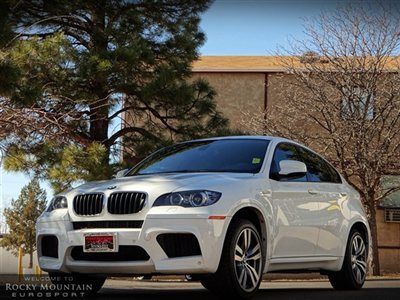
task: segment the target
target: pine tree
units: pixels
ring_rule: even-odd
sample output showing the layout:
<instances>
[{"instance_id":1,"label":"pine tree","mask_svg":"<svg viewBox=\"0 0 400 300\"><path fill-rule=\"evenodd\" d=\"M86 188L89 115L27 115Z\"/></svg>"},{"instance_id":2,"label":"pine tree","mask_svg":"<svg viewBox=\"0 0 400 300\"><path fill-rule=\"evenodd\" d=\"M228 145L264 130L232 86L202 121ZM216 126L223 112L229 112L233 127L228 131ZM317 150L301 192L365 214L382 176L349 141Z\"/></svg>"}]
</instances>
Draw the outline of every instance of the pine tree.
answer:
<instances>
[{"instance_id":1,"label":"pine tree","mask_svg":"<svg viewBox=\"0 0 400 300\"><path fill-rule=\"evenodd\" d=\"M158 147L182 140L222 134L227 131L227 121L217 110L213 98L215 93L208 83L202 80L191 81L191 63L198 58L198 48L206 38L199 28L200 16L209 6L209 0L141 1L98 0L78 1L9 0L11 15L9 21L18 39L14 44L8 57L13 66L18 66L18 74L12 87L0 101L1 117L4 121L3 129L13 132L7 143L7 160L5 165L8 170L32 172L53 182L57 190L68 187L73 180L102 179L109 177L114 171L109 159L121 149L130 162L136 162ZM69 159L69 165L64 160L72 151L78 159ZM93 163L89 166L80 162L87 160Z\"/></svg>"},{"instance_id":2,"label":"pine tree","mask_svg":"<svg viewBox=\"0 0 400 300\"><path fill-rule=\"evenodd\" d=\"M46 194L45 190L41 189L37 178L34 178L29 184L23 187L18 198L16 200L12 200L10 208L4 208L4 214L6 222L9 228L9 233L4 235L0 242L0 246L12 251L13 255L18 255L19 248L22 247L23 251L30 255L29 268L32 268L33 264L33 254L36 249L35 224L36 221L45 208L46 204Z\"/></svg>"}]
</instances>

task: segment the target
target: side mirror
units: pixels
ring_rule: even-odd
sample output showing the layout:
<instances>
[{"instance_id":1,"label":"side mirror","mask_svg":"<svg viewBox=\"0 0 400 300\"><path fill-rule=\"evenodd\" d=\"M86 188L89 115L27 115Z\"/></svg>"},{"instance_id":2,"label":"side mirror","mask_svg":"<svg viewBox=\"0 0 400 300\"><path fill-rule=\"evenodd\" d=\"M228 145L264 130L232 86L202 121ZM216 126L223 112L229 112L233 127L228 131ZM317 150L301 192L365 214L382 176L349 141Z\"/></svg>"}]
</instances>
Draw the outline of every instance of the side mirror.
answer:
<instances>
[{"instance_id":1,"label":"side mirror","mask_svg":"<svg viewBox=\"0 0 400 300\"><path fill-rule=\"evenodd\" d=\"M114 178L119 178L123 177L128 173L129 169L125 169L118 171L114 176Z\"/></svg>"},{"instance_id":2,"label":"side mirror","mask_svg":"<svg viewBox=\"0 0 400 300\"><path fill-rule=\"evenodd\" d=\"M279 176L283 178L291 178L302 177L306 175L307 171L307 166L303 162L292 160L283 160L279 162L280 171L279 172Z\"/></svg>"}]
</instances>

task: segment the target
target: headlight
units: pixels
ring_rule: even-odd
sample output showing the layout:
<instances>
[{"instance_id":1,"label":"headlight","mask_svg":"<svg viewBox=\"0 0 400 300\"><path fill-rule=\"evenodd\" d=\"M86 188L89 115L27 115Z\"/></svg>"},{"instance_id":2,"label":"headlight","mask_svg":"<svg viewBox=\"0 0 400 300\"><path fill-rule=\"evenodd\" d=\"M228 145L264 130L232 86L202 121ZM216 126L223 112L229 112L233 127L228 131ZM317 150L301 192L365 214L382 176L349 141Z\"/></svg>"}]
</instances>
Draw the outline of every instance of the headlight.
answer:
<instances>
[{"instance_id":1,"label":"headlight","mask_svg":"<svg viewBox=\"0 0 400 300\"><path fill-rule=\"evenodd\" d=\"M65 197L61 196L56 196L51 200L50 204L47 209L47 210L45 211L50 212L56 209L66 208L68 207L67 203L67 199Z\"/></svg>"},{"instance_id":2,"label":"headlight","mask_svg":"<svg viewBox=\"0 0 400 300\"><path fill-rule=\"evenodd\" d=\"M165 194L157 198L153 205L153 206L172 206L193 207L197 207L208 206L213 204L217 202L220 198L222 194L218 192L203 190L193 190L195 191L190 191L176 192Z\"/></svg>"}]
</instances>

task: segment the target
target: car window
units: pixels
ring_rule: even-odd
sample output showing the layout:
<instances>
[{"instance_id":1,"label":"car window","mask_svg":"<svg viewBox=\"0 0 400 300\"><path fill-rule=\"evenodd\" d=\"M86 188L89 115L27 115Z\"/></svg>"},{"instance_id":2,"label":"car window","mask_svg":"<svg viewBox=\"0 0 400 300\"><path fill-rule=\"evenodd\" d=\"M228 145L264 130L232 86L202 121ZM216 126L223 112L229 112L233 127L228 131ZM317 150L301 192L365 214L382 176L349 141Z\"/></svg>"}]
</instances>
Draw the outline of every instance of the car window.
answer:
<instances>
[{"instance_id":1,"label":"car window","mask_svg":"<svg viewBox=\"0 0 400 300\"><path fill-rule=\"evenodd\" d=\"M258 139L223 139L219 140L214 140L196 141L183 143L164 148L156 152L141 162L130 171L126 176L168 173L214 172L256 173L260 171L269 142L268 140Z\"/></svg>"},{"instance_id":2,"label":"car window","mask_svg":"<svg viewBox=\"0 0 400 300\"><path fill-rule=\"evenodd\" d=\"M275 149L271 165L270 172L270 178L275 180L286 181L306 182L307 178L306 176L295 178L280 178L279 173L280 169L279 165L280 161L285 160L289 160L302 161L301 157L294 144L286 143L279 143Z\"/></svg>"},{"instance_id":3,"label":"car window","mask_svg":"<svg viewBox=\"0 0 400 300\"><path fill-rule=\"evenodd\" d=\"M298 147L298 150L301 154L302 160L306 164L307 168L307 175L308 181L313 182L322 182L341 183L341 178L337 171L327 162L322 158L316 154L302 147Z\"/></svg>"}]
</instances>

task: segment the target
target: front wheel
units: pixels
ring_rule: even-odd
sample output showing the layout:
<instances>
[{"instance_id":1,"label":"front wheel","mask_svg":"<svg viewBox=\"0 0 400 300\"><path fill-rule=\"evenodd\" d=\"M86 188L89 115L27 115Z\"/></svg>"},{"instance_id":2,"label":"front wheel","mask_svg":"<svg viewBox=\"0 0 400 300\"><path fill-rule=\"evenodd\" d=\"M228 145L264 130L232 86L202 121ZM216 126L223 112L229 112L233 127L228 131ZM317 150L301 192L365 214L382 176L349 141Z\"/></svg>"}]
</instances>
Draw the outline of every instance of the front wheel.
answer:
<instances>
[{"instance_id":1,"label":"front wheel","mask_svg":"<svg viewBox=\"0 0 400 300\"><path fill-rule=\"evenodd\" d=\"M329 274L329 279L333 287L338 290L357 290L361 288L364 284L367 272L367 261L368 255L367 244L362 234L357 230L352 230L350 234L349 239L347 245L346 252L342 268L339 272L333 272Z\"/></svg>"},{"instance_id":2,"label":"front wheel","mask_svg":"<svg viewBox=\"0 0 400 300\"><path fill-rule=\"evenodd\" d=\"M230 225L226 236L220 263L217 272L201 280L202 285L217 295L227 297L250 298L258 289L262 278L264 263L264 257L262 249L262 244L259 232L251 222L246 220L237 220Z\"/></svg>"}]
</instances>

